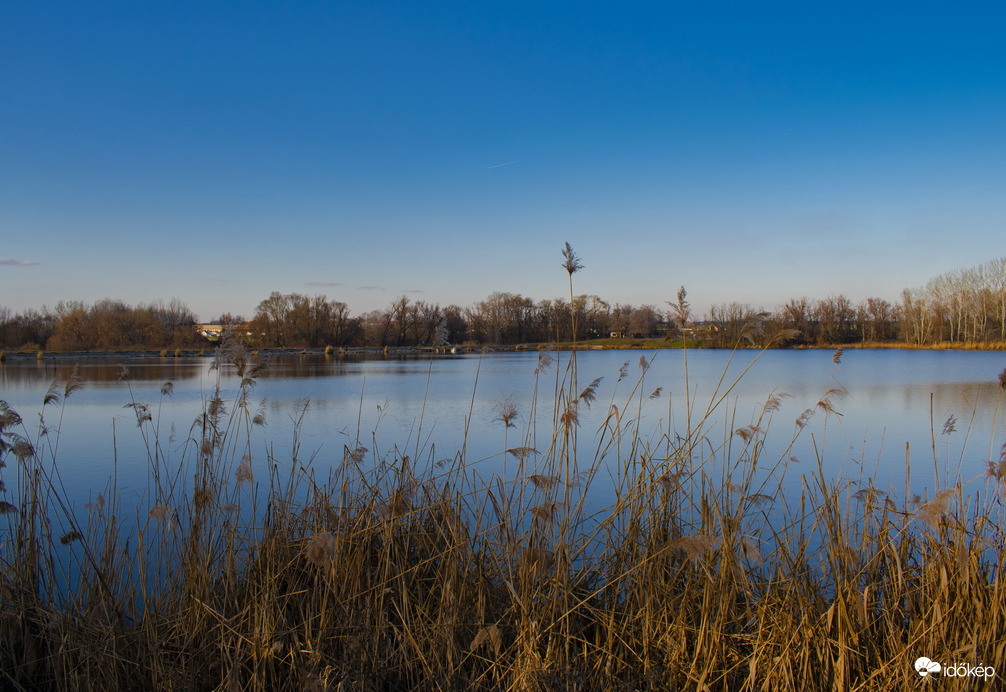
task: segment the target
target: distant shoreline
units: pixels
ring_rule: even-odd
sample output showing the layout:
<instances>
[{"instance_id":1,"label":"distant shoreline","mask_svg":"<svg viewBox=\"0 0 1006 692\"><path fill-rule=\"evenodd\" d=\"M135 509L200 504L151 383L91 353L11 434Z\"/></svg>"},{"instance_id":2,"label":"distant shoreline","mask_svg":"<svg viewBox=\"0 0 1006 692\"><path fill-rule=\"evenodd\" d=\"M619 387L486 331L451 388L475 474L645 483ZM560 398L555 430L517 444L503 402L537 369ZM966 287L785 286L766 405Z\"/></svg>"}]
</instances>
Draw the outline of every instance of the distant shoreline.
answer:
<instances>
[{"instance_id":1,"label":"distant shoreline","mask_svg":"<svg viewBox=\"0 0 1006 692\"><path fill-rule=\"evenodd\" d=\"M458 355L490 353L526 352L544 350L569 351L573 348L571 343L546 344L528 343L529 344L440 347L413 346L409 347L276 348L248 349L253 353L265 353L288 356L295 355L325 355L333 358L359 356ZM0 351L0 361L58 360L80 358L123 358L161 360L212 356L217 346L209 345L201 349L148 350L134 349L119 351L63 351L59 352L33 351ZM946 343L927 345L919 345L901 342L860 342L862 343L774 348L770 350L819 350L824 351L849 350L1002 351L1006 351L1006 343ZM613 344L606 340L602 343L589 341L576 343L576 351L598 351L681 350L685 348L680 341L669 342L661 340L637 339L626 339L625 343ZM689 344L686 350L734 350L726 348ZM738 345L738 350L760 350L760 346Z\"/></svg>"}]
</instances>

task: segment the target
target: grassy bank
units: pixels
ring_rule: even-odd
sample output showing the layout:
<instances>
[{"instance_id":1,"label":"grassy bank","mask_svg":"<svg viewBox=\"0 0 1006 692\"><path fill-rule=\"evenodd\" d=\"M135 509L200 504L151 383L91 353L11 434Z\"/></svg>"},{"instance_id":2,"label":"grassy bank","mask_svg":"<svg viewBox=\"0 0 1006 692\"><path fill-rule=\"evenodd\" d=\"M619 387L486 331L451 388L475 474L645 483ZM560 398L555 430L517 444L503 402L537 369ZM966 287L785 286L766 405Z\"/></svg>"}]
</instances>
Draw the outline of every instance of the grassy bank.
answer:
<instances>
[{"instance_id":1,"label":"grassy bank","mask_svg":"<svg viewBox=\"0 0 1006 692\"><path fill-rule=\"evenodd\" d=\"M861 348L866 349L894 349L917 350L964 350L987 351L1006 351L1006 342L998 341L968 341L964 342L954 341L936 342L922 345L908 342L879 342L868 341L859 343L844 344L836 347L847 349Z\"/></svg>"},{"instance_id":2,"label":"grassy bank","mask_svg":"<svg viewBox=\"0 0 1006 692\"><path fill-rule=\"evenodd\" d=\"M602 338L576 341L576 350L635 350L688 349L707 349L734 350L738 348L745 348L749 350L759 350L764 347L759 343L749 343L745 341L729 346L715 346L702 340L689 340L686 344L681 338L669 339L655 338ZM774 343L774 347L805 350L814 349L833 351L837 349L849 350L858 349L943 350L1006 351L1006 342L980 342L976 341L962 342L938 342L923 344L899 341L862 341L846 343L824 343L810 346L787 343ZM568 341L548 344L530 343L517 346L518 350L536 350L546 347L572 351L573 343Z\"/></svg>"},{"instance_id":3,"label":"grassy bank","mask_svg":"<svg viewBox=\"0 0 1006 692\"><path fill-rule=\"evenodd\" d=\"M917 658L993 665L1006 659L1006 589L1000 573L1005 551L1000 504L988 500L1006 489L1006 457L996 461L978 497L952 482L918 498L906 466L905 492L887 495L861 478L834 480L807 459L801 495L782 495L789 452L767 458L764 444L780 401L770 395L751 425L724 433L711 422L733 385L725 380L709 402L689 401L683 429L646 430L640 416L648 358L619 373L624 393L611 401L599 436L579 429L578 412L596 402L596 383L577 383L574 359L563 366L540 354L534 398L523 406L552 413L549 430L515 429L501 453L509 465L506 479L482 472L461 450L446 464L380 451L367 437L347 446L337 458L317 458L294 441L291 456L257 455L251 432L262 421L250 396L263 363L233 344L218 354L243 384L226 402L219 389L207 401L181 461L166 460L154 426L156 407L129 401L148 446L151 485L138 504L125 504L112 479L82 517L71 511L60 477L60 457L73 440L59 441L58 420L72 414L73 379L52 388L44 401L41 430L4 405L0 410L4 490L0 575L0 689L439 690L443 689L864 690L916 689L923 683L913 666ZM792 440L827 424L841 391L832 390L795 422ZM605 508L592 507L589 490L596 484L614 484L614 502ZM511 409L501 406L498 424L513 425Z\"/></svg>"}]
</instances>

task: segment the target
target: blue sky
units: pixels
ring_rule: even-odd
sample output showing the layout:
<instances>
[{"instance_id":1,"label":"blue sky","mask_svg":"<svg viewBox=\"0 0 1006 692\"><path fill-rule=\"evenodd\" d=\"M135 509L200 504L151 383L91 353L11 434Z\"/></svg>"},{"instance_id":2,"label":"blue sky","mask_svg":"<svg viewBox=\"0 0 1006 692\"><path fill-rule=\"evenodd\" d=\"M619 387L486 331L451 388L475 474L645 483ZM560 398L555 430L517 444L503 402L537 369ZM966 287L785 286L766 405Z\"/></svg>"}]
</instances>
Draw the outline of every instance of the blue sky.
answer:
<instances>
[{"instance_id":1,"label":"blue sky","mask_svg":"<svg viewBox=\"0 0 1006 692\"><path fill-rule=\"evenodd\" d=\"M0 305L18 310L68 299L120 298L132 303L180 297L205 320L225 311L248 315L272 291L324 294L349 304L355 314L385 306L398 296L466 306L498 289L546 299L568 291L559 250L568 240L584 259L574 288L612 301L663 305L683 283L696 310L733 300L768 309L795 296L897 297L938 274L1006 255L1006 42L1002 37L1006 9L998 3L504 2L375 3L297 2L41 2L0 5Z\"/></svg>"}]
</instances>

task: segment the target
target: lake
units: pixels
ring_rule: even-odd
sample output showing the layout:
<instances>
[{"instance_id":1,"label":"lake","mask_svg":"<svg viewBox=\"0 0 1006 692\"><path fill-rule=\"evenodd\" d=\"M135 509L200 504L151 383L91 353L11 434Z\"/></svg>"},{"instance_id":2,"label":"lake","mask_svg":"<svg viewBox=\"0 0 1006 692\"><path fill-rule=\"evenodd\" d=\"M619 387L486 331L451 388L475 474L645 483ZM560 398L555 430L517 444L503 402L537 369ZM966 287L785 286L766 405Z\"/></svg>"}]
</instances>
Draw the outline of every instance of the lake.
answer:
<instances>
[{"instance_id":1,"label":"lake","mask_svg":"<svg viewBox=\"0 0 1006 692\"><path fill-rule=\"evenodd\" d=\"M996 423L1001 393L997 377L1006 364L1006 353L970 351L848 350L836 364L831 350L726 351L588 351L577 353L577 392L599 377L593 402L580 402L575 429L581 466L596 457L609 439L613 411L636 426L655 459L690 425L702 428L703 443L693 450L693 462L711 477L719 477L753 449L744 439L752 434L762 445L757 462L761 478L781 483L786 492L799 492L803 479L821 469L825 478L870 483L900 500L906 493L906 444L910 466L909 493L932 496L937 482L965 482L965 493L984 492L988 459L998 459L1005 436ZM252 390L251 412L264 414L266 425L252 427L248 443L256 479L271 453L278 462L290 461L297 434L299 457L323 477L343 462L347 451L365 446L362 465L408 456L419 472L431 472L456 460L463 447L468 471L484 479L496 474L513 481L517 458L504 450L527 445L538 450L529 463L547 458L554 420L565 411L554 404L568 377L569 352L550 353L552 363L543 369L536 352L409 357L276 354ZM44 407L44 423L50 430L47 460L53 447L62 482L73 505L79 508L104 488L113 474L125 498L142 498L150 479L149 447L155 431L169 466L194 453L193 426L218 383L230 411L241 382L232 365L213 369L213 358L69 357L40 360L10 359L0 366L0 397L20 413L31 438L37 433L42 401L51 382L65 380L75 368L84 386L62 404ZM610 449L600 462L614 478L622 451ZM139 426L131 402L148 404L151 420ZM598 479L590 486L602 505L612 490ZM510 429L499 418L505 404L516 410ZM737 433L766 412L760 430ZM807 409L815 411L802 429L795 422ZM764 412L767 398L779 396L776 410ZM172 382L171 395L161 393L164 382ZM121 364L129 375L120 379Z\"/></svg>"}]
</instances>

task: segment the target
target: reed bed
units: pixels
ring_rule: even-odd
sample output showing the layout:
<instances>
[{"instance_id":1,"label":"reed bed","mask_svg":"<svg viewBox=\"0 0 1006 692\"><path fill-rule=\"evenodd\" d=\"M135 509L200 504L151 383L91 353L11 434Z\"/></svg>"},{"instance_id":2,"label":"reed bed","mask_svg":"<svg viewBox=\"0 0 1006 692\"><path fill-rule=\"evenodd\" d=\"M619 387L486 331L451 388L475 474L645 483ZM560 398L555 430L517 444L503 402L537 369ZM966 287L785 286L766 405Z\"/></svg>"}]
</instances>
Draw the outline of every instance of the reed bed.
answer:
<instances>
[{"instance_id":1,"label":"reed bed","mask_svg":"<svg viewBox=\"0 0 1006 692\"><path fill-rule=\"evenodd\" d=\"M181 462L166 459L154 405L130 400L149 454L150 488L139 503L124 504L113 477L81 518L70 507L59 474L59 425L77 381L54 385L44 400L41 428L31 434L19 413L0 405L0 461L6 462L0 573L0 690L871 690L918 689L924 682L913 665L918 657L992 665L1006 660L1006 592L1001 575L1004 547L1000 505L990 500L1006 490L1006 456L990 464L986 484L977 495L949 482L929 497L913 499L908 475L903 498L874 489L868 482L827 479L821 467L806 474L799 496L782 493L789 453L767 458L765 442L780 399L771 394L749 425L716 435L712 414L724 406L733 383L724 381L709 402L689 402L684 429L642 430L641 404L647 397L645 356L632 378L626 365L618 375L626 384L596 435L580 431L579 412L596 402L597 383L577 384L574 352L563 368L543 351L536 371L553 421L549 430L517 429L516 402L501 402L498 422L516 430L500 452L511 466L504 478L467 460L464 447L442 465L394 451L381 455L358 440L334 460L303 453L296 438L289 458L255 458L251 432L263 419L251 396L262 362L231 342L219 350L220 367L236 372L242 384L227 402L219 387L203 406ZM826 425L840 391L836 388L795 422L793 441L816 419ZM606 507L592 506L590 488L609 483L614 500ZM969 689L985 680L942 680Z\"/></svg>"}]
</instances>

